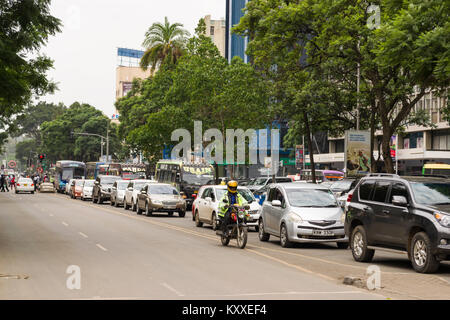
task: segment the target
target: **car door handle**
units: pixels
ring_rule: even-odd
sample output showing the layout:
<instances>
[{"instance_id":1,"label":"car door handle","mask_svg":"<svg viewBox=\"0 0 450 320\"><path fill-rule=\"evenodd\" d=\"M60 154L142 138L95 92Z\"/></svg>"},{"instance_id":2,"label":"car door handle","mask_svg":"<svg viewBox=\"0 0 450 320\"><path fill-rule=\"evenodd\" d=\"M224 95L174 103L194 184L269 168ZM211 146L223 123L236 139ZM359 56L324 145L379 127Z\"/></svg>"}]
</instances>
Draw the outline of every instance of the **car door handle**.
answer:
<instances>
[{"instance_id":1,"label":"car door handle","mask_svg":"<svg viewBox=\"0 0 450 320\"><path fill-rule=\"evenodd\" d=\"M388 210L382 210L382 213L388 215L386 214L390 214L390 211Z\"/></svg>"}]
</instances>

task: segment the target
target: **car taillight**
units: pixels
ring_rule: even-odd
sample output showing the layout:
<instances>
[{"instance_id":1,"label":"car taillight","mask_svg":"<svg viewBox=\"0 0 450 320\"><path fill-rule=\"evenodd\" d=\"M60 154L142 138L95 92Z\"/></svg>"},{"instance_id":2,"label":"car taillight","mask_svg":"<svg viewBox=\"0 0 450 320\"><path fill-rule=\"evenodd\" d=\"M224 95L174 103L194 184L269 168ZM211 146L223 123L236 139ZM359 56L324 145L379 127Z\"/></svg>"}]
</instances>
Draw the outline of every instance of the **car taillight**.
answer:
<instances>
[{"instance_id":1,"label":"car taillight","mask_svg":"<svg viewBox=\"0 0 450 320\"><path fill-rule=\"evenodd\" d=\"M351 202L352 196L354 194L350 193L348 195L347 202Z\"/></svg>"},{"instance_id":2,"label":"car taillight","mask_svg":"<svg viewBox=\"0 0 450 320\"><path fill-rule=\"evenodd\" d=\"M32 186L34 186L33 182L31 185Z\"/></svg>"},{"instance_id":3,"label":"car taillight","mask_svg":"<svg viewBox=\"0 0 450 320\"><path fill-rule=\"evenodd\" d=\"M17 186L20 186L19 182L18 184L17 182Z\"/></svg>"},{"instance_id":4,"label":"car taillight","mask_svg":"<svg viewBox=\"0 0 450 320\"><path fill-rule=\"evenodd\" d=\"M197 194L192 194L192 198L194 198L194 200L197 196Z\"/></svg>"}]
</instances>

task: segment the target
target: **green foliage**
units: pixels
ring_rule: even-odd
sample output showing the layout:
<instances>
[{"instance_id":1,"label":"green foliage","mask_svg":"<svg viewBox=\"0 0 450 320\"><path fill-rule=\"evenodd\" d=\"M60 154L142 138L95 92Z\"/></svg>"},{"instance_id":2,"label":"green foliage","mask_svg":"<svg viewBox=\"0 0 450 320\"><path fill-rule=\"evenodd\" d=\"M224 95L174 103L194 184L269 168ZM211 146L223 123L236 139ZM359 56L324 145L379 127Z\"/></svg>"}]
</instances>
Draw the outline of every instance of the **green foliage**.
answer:
<instances>
[{"instance_id":1,"label":"green foliage","mask_svg":"<svg viewBox=\"0 0 450 320\"><path fill-rule=\"evenodd\" d=\"M378 124L383 131L383 155L388 172L394 171L390 155L389 140L393 133L401 129L414 106L427 89L445 90L449 84L449 51L450 5L448 1L393 0L368 2L364 1L344 0L327 1L315 0L292 1L274 0L253 0L248 3L245 15L235 30L238 34L249 36L251 40L248 47L248 53L258 68L262 68L273 81L277 98L283 102L280 112L288 115L298 124L291 127L300 130L310 125L311 131L324 130L337 133L355 126L356 98L360 100L361 130ZM369 5L380 5L381 23L379 28L372 30L366 26L371 17L367 9ZM358 64L361 72L361 92L359 96L355 95ZM428 122L420 114L416 114L407 121L422 124ZM418 94L411 98L416 89ZM297 135L291 134L291 139Z\"/></svg>"},{"instance_id":2,"label":"green foliage","mask_svg":"<svg viewBox=\"0 0 450 320\"><path fill-rule=\"evenodd\" d=\"M29 139L20 142L16 144L16 150L15 157L16 155L16 160L21 162L23 168L27 164L27 160L30 158L34 158L35 156L34 154L39 152L39 150L35 139Z\"/></svg>"},{"instance_id":3,"label":"green foliage","mask_svg":"<svg viewBox=\"0 0 450 320\"><path fill-rule=\"evenodd\" d=\"M170 24L167 17L165 17L165 23L154 23L148 30L145 35L145 39L142 45L147 48L140 62L141 67L146 70L150 65L152 72L158 67L165 63L174 64L182 56L185 46L186 39L190 34L184 29L182 24L178 23Z\"/></svg>"},{"instance_id":4,"label":"green foliage","mask_svg":"<svg viewBox=\"0 0 450 320\"><path fill-rule=\"evenodd\" d=\"M49 58L39 54L40 47L46 44L49 36L60 32L60 20L50 15L50 0L31 1L27 0L0 0L0 126L0 130L14 129L12 123L14 115L21 112L34 96L40 96L54 91L55 85L47 79L46 72L51 68L53 63ZM1 144L5 134L2 133L0 139Z\"/></svg>"},{"instance_id":5,"label":"green foliage","mask_svg":"<svg viewBox=\"0 0 450 320\"><path fill-rule=\"evenodd\" d=\"M196 31L196 35L189 40L186 47L186 52L175 65L166 64L151 78L141 81L136 81L131 92L125 97L120 100L115 104L121 115L121 121L119 130L121 138L125 139L129 148L134 151L142 151L149 161L154 161L161 158L164 147L176 144L171 139L171 133L175 130L181 128L187 129L193 134L194 120L201 120L203 124L203 130L216 127L224 133L227 128L237 129L260 128L271 122L268 84L252 66L244 63L239 58L233 59L231 65L222 57L210 38L204 35L204 23L201 19Z\"/></svg>"},{"instance_id":6,"label":"green foliage","mask_svg":"<svg viewBox=\"0 0 450 320\"><path fill-rule=\"evenodd\" d=\"M93 107L88 104L82 104L75 102L54 120L43 123L41 127L42 144L42 151L47 154L47 158L53 162L60 160L76 160L86 162L98 160L101 154L101 150L100 137L75 135L71 138L71 132L97 134L106 137L107 127L110 121L102 112ZM121 149L116 126L110 124L110 154L113 154ZM106 154L106 144L103 149L104 154Z\"/></svg>"}]
</instances>

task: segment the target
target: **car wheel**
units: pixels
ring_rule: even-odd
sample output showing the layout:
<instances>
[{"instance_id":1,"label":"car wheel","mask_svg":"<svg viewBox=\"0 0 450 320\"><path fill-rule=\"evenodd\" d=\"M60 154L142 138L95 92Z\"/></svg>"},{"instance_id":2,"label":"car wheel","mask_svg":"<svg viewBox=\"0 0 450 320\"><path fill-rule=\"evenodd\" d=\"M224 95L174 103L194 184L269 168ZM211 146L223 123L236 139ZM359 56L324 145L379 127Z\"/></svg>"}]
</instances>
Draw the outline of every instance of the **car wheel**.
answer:
<instances>
[{"instance_id":1,"label":"car wheel","mask_svg":"<svg viewBox=\"0 0 450 320\"><path fill-rule=\"evenodd\" d=\"M199 214L197 210L196 209L195 217L196 227L202 227L203 225L204 224L200 221L199 217Z\"/></svg>"},{"instance_id":2,"label":"car wheel","mask_svg":"<svg viewBox=\"0 0 450 320\"><path fill-rule=\"evenodd\" d=\"M434 273L439 269L440 263L432 253L432 245L430 240L428 236L425 232L420 232L415 234L411 242L411 260L414 270L420 273Z\"/></svg>"},{"instance_id":3,"label":"car wheel","mask_svg":"<svg viewBox=\"0 0 450 320\"><path fill-rule=\"evenodd\" d=\"M285 224L284 223L281 225L280 232L280 243L283 248L288 248L292 247L292 243L289 239L288 232Z\"/></svg>"},{"instance_id":4,"label":"car wheel","mask_svg":"<svg viewBox=\"0 0 450 320\"><path fill-rule=\"evenodd\" d=\"M271 234L265 233L263 221L261 218L259 221L259 232L258 234L259 240L265 242L269 240Z\"/></svg>"},{"instance_id":5,"label":"car wheel","mask_svg":"<svg viewBox=\"0 0 450 320\"><path fill-rule=\"evenodd\" d=\"M354 259L355 261L362 262L368 262L372 261L375 251L375 250L367 248L367 241L366 232L363 226L359 225L352 232L350 245Z\"/></svg>"},{"instance_id":6,"label":"car wheel","mask_svg":"<svg viewBox=\"0 0 450 320\"><path fill-rule=\"evenodd\" d=\"M110 206L114 206L115 200L114 202L112 197L110 200Z\"/></svg>"},{"instance_id":7,"label":"car wheel","mask_svg":"<svg viewBox=\"0 0 450 320\"><path fill-rule=\"evenodd\" d=\"M338 242L336 243L338 248L341 249L348 249L349 245L349 243L347 242Z\"/></svg>"},{"instance_id":8,"label":"car wheel","mask_svg":"<svg viewBox=\"0 0 450 320\"><path fill-rule=\"evenodd\" d=\"M135 212L137 211L137 205L133 200L132 198L132 211Z\"/></svg>"},{"instance_id":9,"label":"car wheel","mask_svg":"<svg viewBox=\"0 0 450 320\"><path fill-rule=\"evenodd\" d=\"M179 211L178 213L179 217L185 217L186 211Z\"/></svg>"},{"instance_id":10,"label":"car wheel","mask_svg":"<svg viewBox=\"0 0 450 320\"><path fill-rule=\"evenodd\" d=\"M212 222L212 230L215 231L217 230L217 219L216 214L214 211L212 214L211 224Z\"/></svg>"},{"instance_id":11,"label":"car wheel","mask_svg":"<svg viewBox=\"0 0 450 320\"><path fill-rule=\"evenodd\" d=\"M129 206L127 204L126 199L124 199L124 210L128 210L129 208Z\"/></svg>"},{"instance_id":12,"label":"car wheel","mask_svg":"<svg viewBox=\"0 0 450 320\"><path fill-rule=\"evenodd\" d=\"M150 209L148 203L146 203L145 210L147 216L152 216L153 214L152 210Z\"/></svg>"},{"instance_id":13,"label":"car wheel","mask_svg":"<svg viewBox=\"0 0 450 320\"><path fill-rule=\"evenodd\" d=\"M136 211L137 215L141 215L142 213L142 208L141 210L137 204L137 206Z\"/></svg>"}]
</instances>

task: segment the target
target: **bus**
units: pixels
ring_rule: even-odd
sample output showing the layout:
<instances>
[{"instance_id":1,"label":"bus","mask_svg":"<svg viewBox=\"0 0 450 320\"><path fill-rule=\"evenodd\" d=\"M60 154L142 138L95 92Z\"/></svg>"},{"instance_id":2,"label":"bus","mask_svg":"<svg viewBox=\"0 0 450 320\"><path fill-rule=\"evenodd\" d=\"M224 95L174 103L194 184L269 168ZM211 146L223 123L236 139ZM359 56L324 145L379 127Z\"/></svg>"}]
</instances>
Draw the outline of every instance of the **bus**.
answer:
<instances>
[{"instance_id":1,"label":"bus","mask_svg":"<svg viewBox=\"0 0 450 320\"><path fill-rule=\"evenodd\" d=\"M67 183L68 183L70 179L84 179L86 175L86 167L85 163L76 161L66 160L56 161L55 172L55 185L57 192L62 193L65 191L65 187Z\"/></svg>"},{"instance_id":2,"label":"bus","mask_svg":"<svg viewBox=\"0 0 450 320\"><path fill-rule=\"evenodd\" d=\"M215 174L214 167L210 164L186 164L182 161L174 160L161 160L156 165L155 180L161 183L167 183L173 185L179 191L183 193L188 209L190 210L199 190L201 186L206 185L211 180L215 179Z\"/></svg>"},{"instance_id":3,"label":"bus","mask_svg":"<svg viewBox=\"0 0 450 320\"><path fill-rule=\"evenodd\" d=\"M115 176L119 176L126 180L142 179L146 179L148 175L147 173L148 169L146 164L119 163L112 163L107 165L107 169L105 174Z\"/></svg>"},{"instance_id":4,"label":"bus","mask_svg":"<svg viewBox=\"0 0 450 320\"><path fill-rule=\"evenodd\" d=\"M439 175L443 176L450 177L450 166L449 164L439 163L428 163L423 166L422 173L424 175Z\"/></svg>"},{"instance_id":5,"label":"bus","mask_svg":"<svg viewBox=\"0 0 450 320\"><path fill-rule=\"evenodd\" d=\"M315 171L316 177L316 181L318 182L335 181L342 180L344 177L344 173L340 171L334 170L320 170L316 169ZM304 169L306 170L301 170L300 179L300 180L305 181L312 181L312 173L311 169Z\"/></svg>"},{"instance_id":6,"label":"bus","mask_svg":"<svg viewBox=\"0 0 450 320\"><path fill-rule=\"evenodd\" d=\"M86 163L86 179L94 180L96 179L98 175L106 175L108 170L108 166L103 162L90 162Z\"/></svg>"}]
</instances>

